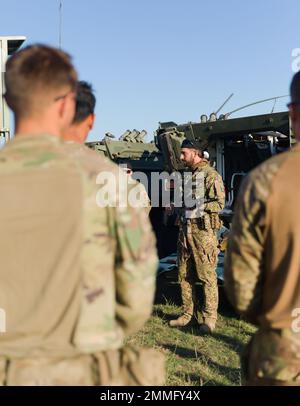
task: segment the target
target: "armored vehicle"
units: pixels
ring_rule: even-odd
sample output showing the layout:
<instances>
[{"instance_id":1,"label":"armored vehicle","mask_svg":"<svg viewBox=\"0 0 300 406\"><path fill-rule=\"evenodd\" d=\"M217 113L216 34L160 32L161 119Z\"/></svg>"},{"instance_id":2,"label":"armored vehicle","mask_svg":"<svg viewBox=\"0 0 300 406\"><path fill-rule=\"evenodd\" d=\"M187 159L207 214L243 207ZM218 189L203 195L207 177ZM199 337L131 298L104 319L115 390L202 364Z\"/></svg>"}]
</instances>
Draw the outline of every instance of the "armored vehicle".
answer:
<instances>
[{"instance_id":1,"label":"armored vehicle","mask_svg":"<svg viewBox=\"0 0 300 406\"><path fill-rule=\"evenodd\" d=\"M227 227L230 222L235 199L242 179L250 170L266 159L291 147L293 140L289 119L288 112L273 113L233 119L228 116L242 108L218 117L218 113L232 95L231 95L216 113L212 113L209 118L203 114L200 122L190 122L183 124L178 124L174 122L161 122L152 142L145 142L146 130L127 130L117 141L112 134L107 133L102 141L86 144L118 164L130 163L135 175L140 171L147 176L146 186L149 195L153 200L150 178L152 174L172 173L186 170L180 160L180 144L184 138L195 140L209 153L211 162L222 176L226 189L226 207L223 213L223 219ZM150 218L157 236L159 257L163 257L176 251L177 229L174 216L166 216L165 203L160 197L165 190L169 189L171 196L175 184L162 177L159 181L158 197L155 204L150 213ZM26 38L22 36L16 37L0 37L0 140L2 144L10 139L9 112L3 97L4 90L4 68L7 57L12 54L22 45Z\"/></svg>"},{"instance_id":2,"label":"armored vehicle","mask_svg":"<svg viewBox=\"0 0 300 406\"><path fill-rule=\"evenodd\" d=\"M234 203L243 177L252 169L273 155L289 149L294 142L289 120L288 112L281 112L261 115L229 119L225 115L217 119L216 115L212 115L208 120L206 116L201 116L201 122L197 123L190 122L178 125L174 122L160 122L155 136L154 141L149 143L143 142L137 130L127 131L118 140L114 140L111 134L107 134L101 142L88 143L89 146L119 164L129 162L135 172L142 171L149 177L154 172L160 173L165 172L184 171L185 167L180 160L180 145L184 138L195 140L209 153L211 164L215 166L223 179L226 191L226 205L222 215L224 223L228 228L231 221ZM159 199L159 207L153 207L150 216L158 241L158 251L160 258L164 257L176 251L176 244L178 231L175 221L175 216L167 217L163 202ZM160 186L160 192L167 187L172 188L172 183L161 181ZM148 192L151 197L151 182L148 182Z\"/></svg>"},{"instance_id":3,"label":"armored vehicle","mask_svg":"<svg viewBox=\"0 0 300 406\"><path fill-rule=\"evenodd\" d=\"M147 176L147 184L143 183L151 197L151 184L150 180L151 174L155 173L160 174L166 170L166 159L156 143L154 142L144 142L142 138L139 134L145 135L146 131L128 130L117 139L108 132L101 142L88 142L86 145L118 164L125 164L129 162L133 170L133 177L141 172ZM176 244L178 231L174 223L173 219L169 219L166 215L164 206L161 201L157 208L152 206L150 214L150 218L156 235L158 252L159 257L162 258L176 250ZM160 181L160 189L164 188L164 183Z\"/></svg>"},{"instance_id":4,"label":"armored vehicle","mask_svg":"<svg viewBox=\"0 0 300 406\"><path fill-rule=\"evenodd\" d=\"M114 134L106 133L102 141L94 142L87 142L86 145L112 160L118 164L130 162L134 171L142 171L147 174L156 171L163 171L165 166L165 161L162 153L154 142L148 143L144 142L144 138L147 133L145 130L140 131L136 130L128 130L116 140Z\"/></svg>"},{"instance_id":5,"label":"armored vehicle","mask_svg":"<svg viewBox=\"0 0 300 406\"><path fill-rule=\"evenodd\" d=\"M290 125L288 111L226 120L224 116L217 120L215 116L207 120L206 116L202 116L202 122L196 123L177 124L172 122L161 123L157 131L156 142L163 155L168 171L184 170L184 166L180 160L180 145L184 138L195 140L209 153L211 163L221 175L225 184L226 196L226 207L223 214L224 219L228 224L231 218L234 203L242 179L253 168L273 155L289 149L294 141Z\"/></svg>"}]
</instances>

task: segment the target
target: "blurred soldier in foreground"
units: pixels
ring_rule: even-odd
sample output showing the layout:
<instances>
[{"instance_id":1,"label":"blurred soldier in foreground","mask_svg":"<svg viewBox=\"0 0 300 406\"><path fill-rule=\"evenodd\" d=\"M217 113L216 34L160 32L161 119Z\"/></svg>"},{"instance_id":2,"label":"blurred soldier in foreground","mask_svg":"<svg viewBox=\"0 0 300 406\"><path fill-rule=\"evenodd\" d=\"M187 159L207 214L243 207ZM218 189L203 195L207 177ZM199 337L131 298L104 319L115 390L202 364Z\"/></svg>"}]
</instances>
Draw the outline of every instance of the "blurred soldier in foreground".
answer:
<instances>
[{"instance_id":1,"label":"blurred soldier in foreground","mask_svg":"<svg viewBox=\"0 0 300 406\"><path fill-rule=\"evenodd\" d=\"M15 114L16 134L14 139L0 154L1 227L0 308L5 309L7 320L6 333L0 334L0 383L6 385L107 385L158 384L162 382L162 368L155 371L157 379L153 379L153 370L162 364L160 357L142 350L122 348L124 337L138 330L151 314L155 278L156 260L153 237L144 212L127 207L121 209L117 203L122 197L119 192L112 192L111 198L116 207L97 207L95 178L100 170L119 172L108 161L100 161L92 154L87 162L79 152L74 161L61 139L74 117L77 77L68 55L61 51L45 46L31 46L20 51L9 59L6 70L6 99Z\"/></svg>"},{"instance_id":2,"label":"blurred soldier in foreground","mask_svg":"<svg viewBox=\"0 0 300 406\"><path fill-rule=\"evenodd\" d=\"M291 150L267 161L251 172L242 185L237 202L231 231L229 237L225 270L225 285L230 300L238 312L260 328L249 343L242 361L245 385L300 385L300 258L299 254L300 238L300 224L298 203L300 199L299 177L300 167L300 144ZM291 102L289 106L291 120L296 139L300 141L300 71L294 76L291 86Z\"/></svg>"},{"instance_id":3,"label":"blurred soldier in foreground","mask_svg":"<svg viewBox=\"0 0 300 406\"><path fill-rule=\"evenodd\" d=\"M110 198L117 207L100 207L96 206L98 174L107 173L124 186L128 178L116 165L89 148L84 143L95 121L95 110L96 100L91 85L81 80L77 86L75 115L71 126L64 131L63 136L65 141L64 150L78 165L87 178L85 194L85 245L82 257L82 264L84 272L84 295L82 303L81 315L73 342L85 352L104 351L97 354L100 370L100 384L105 385L161 385L164 381L163 355L153 350L125 347L119 350L125 338L139 330L151 314L155 287L155 277L157 266L155 243L150 224L143 210L130 205L122 206L121 202L128 202L126 189L109 190Z\"/></svg>"},{"instance_id":4,"label":"blurred soldier in foreground","mask_svg":"<svg viewBox=\"0 0 300 406\"><path fill-rule=\"evenodd\" d=\"M218 252L217 232L221 226L221 222L219 218L219 212L223 209L225 197L222 178L209 164L202 151L194 141L184 140L181 146L181 159L191 169L193 182L192 191L193 196L196 200L199 193L198 188L202 188L204 203L203 211L199 217L197 210L185 207L181 211L179 226L178 255L179 279L181 286L183 306L183 314L178 319L170 321L170 327L187 326L193 318L199 323L202 315L203 322L200 326L199 332L203 334L210 333L215 329L217 319L218 297L217 275L216 271ZM201 280L203 287L203 307L201 312L196 294L195 282ZM196 185L196 177L202 174L202 185Z\"/></svg>"}]
</instances>

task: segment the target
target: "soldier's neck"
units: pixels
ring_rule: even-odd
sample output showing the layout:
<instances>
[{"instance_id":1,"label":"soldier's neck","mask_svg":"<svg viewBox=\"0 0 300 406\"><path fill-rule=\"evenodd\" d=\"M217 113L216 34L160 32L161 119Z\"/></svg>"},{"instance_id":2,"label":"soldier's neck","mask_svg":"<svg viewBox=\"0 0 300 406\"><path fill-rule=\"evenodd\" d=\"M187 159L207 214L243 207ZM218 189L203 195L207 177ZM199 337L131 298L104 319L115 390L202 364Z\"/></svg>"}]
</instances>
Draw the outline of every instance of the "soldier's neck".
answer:
<instances>
[{"instance_id":1,"label":"soldier's neck","mask_svg":"<svg viewBox=\"0 0 300 406\"><path fill-rule=\"evenodd\" d=\"M201 159L201 160L196 163L193 163L192 167L191 168L193 171L197 169L197 168L201 168L206 166L207 164L208 166L208 161L206 160Z\"/></svg>"},{"instance_id":2,"label":"soldier's neck","mask_svg":"<svg viewBox=\"0 0 300 406\"><path fill-rule=\"evenodd\" d=\"M85 140L86 137L84 137L82 136L82 132L78 126L74 125L72 126L64 132L63 137L64 141L77 143L82 144L84 144Z\"/></svg>"},{"instance_id":3,"label":"soldier's neck","mask_svg":"<svg viewBox=\"0 0 300 406\"><path fill-rule=\"evenodd\" d=\"M62 137L62 133L60 129L55 122L41 119L33 119L27 118L29 119L15 120L15 134L20 135L34 135L47 134L58 137Z\"/></svg>"}]
</instances>

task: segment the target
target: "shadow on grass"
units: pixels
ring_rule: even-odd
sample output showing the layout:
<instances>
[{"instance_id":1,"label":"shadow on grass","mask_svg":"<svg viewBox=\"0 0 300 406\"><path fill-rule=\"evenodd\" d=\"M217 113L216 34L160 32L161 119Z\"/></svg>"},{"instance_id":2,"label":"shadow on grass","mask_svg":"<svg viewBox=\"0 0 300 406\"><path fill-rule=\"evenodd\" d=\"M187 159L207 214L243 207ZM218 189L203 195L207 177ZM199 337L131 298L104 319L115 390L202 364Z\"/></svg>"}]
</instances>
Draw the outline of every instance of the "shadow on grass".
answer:
<instances>
[{"instance_id":1,"label":"shadow on grass","mask_svg":"<svg viewBox=\"0 0 300 406\"><path fill-rule=\"evenodd\" d=\"M194 374L187 374L187 383L188 383L195 386L237 386L239 381L239 374L235 377L233 381L231 379L231 384L229 385L225 385L224 382L215 379L203 380L200 375ZM181 378L181 374L179 374L175 373L174 376L180 379Z\"/></svg>"},{"instance_id":2,"label":"shadow on grass","mask_svg":"<svg viewBox=\"0 0 300 406\"><path fill-rule=\"evenodd\" d=\"M181 347L176 346L171 344L167 344L163 347L183 359L187 359L194 360L200 362L203 360L204 365L215 371L220 375L225 377L234 385L238 384L240 377L240 369L228 366L221 365L211 359L201 352ZM204 385L210 386L219 385L223 385L225 384L215 379L205 379L198 375L194 374L190 374L186 373L187 380L191 380L192 383L197 381L200 386L202 380ZM176 372L174 375L180 377L181 374Z\"/></svg>"},{"instance_id":3,"label":"shadow on grass","mask_svg":"<svg viewBox=\"0 0 300 406\"><path fill-rule=\"evenodd\" d=\"M172 320L178 318L179 314L173 313L167 313L160 309L154 309L153 314L153 316L156 316L163 320L167 325L170 320Z\"/></svg>"},{"instance_id":4,"label":"shadow on grass","mask_svg":"<svg viewBox=\"0 0 300 406\"><path fill-rule=\"evenodd\" d=\"M234 337L215 332L213 334L213 338L214 338L221 341L229 347L236 352L240 354L242 350L244 347L244 343L240 340Z\"/></svg>"}]
</instances>

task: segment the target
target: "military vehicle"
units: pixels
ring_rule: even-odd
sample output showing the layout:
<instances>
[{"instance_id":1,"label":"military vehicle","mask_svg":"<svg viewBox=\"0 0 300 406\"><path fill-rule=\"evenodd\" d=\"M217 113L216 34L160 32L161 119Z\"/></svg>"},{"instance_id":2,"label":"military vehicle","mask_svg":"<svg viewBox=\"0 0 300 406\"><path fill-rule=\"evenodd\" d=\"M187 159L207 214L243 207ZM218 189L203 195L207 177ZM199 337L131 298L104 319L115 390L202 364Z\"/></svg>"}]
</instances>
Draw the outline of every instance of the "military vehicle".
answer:
<instances>
[{"instance_id":1,"label":"military vehicle","mask_svg":"<svg viewBox=\"0 0 300 406\"><path fill-rule=\"evenodd\" d=\"M201 123L188 123L178 125L172 122L161 123L157 132L156 141L159 148L163 153L167 168L171 171L180 171L185 169L180 159L180 147L182 140L186 138L197 141L209 153L211 165L214 165L223 178L226 192L226 207L223 213L223 219L229 224L234 203L241 181L248 172L265 160L276 154L289 149L294 141L290 125L288 112L281 112L240 118L228 119L224 116L219 119L212 117L208 121L206 116L202 116Z\"/></svg>"},{"instance_id":2,"label":"military vehicle","mask_svg":"<svg viewBox=\"0 0 300 406\"><path fill-rule=\"evenodd\" d=\"M218 117L213 113L209 118L202 116L200 122L196 123L190 122L178 125L174 122L160 122L153 142L147 143L142 140L137 130L127 131L117 140L113 139L111 134L107 134L101 142L88 143L87 145L108 157L119 164L129 162L134 171L142 171L149 177L151 173L166 171L170 173L177 171L184 171L185 167L180 160L180 145L184 138L195 140L209 153L211 165L214 165L223 178L226 191L226 205L221 217L228 228L230 225L234 203L242 179L250 170L273 155L289 149L294 141L290 125L288 112L281 112L261 115L229 119L230 113ZM167 217L162 201L159 206L151 209L150 218L157 236L159 257L162 258L176 251L176 245L178 230L175 221L175 216ZM172 184L161 183L161 190L166 187L172 188ZM152 189L148 188L149 197Z\"/></svg>"},{"instance_id":3,"label":"military vehicle","mask_svg":"<svg viewBox=\"0 0 300 406\"><path fill-rule=\"evenodd\" d=\"M154 171L164 171L165 163L162 151L160 151L154 141L149 143L144 142L144 138L147 133L145 130L139 131L135 129L131 131L129 130L122 134L117 141L115 136L110 133L106 133L103 140L95 142L87 142L86 145L119 164L122 163L130 162L134 171L143 171L146 173L150 173Z\"/></svg>"},{"instance_id":4,"label":"military vehicle","mask_svg":"<svg viewBox=\"0 0 300 406\"><path fill-rule=\"evenodd\" d=\"M161 173L166 170L166 160L162 152L158 147L155 142L144 142L144 138L146 134L145 130L140 132L135 129L131 131L128 130L117 139L111 133L106 133L102 141L96 142L88 142L86 145L95 150L100 154L107 157L118 164L125 164L129 161L134 172L133 177L139 172L146 174L149 181L152 172ZM152 207L150 214L150 218L156 235L158 252L159 257L162 258L175 251L178 231L173 221L169 219L166 215L164 206L160 203L159 207ZM148 182L147 188L149 196L151 196L151 182ZM161 188L163 188L163 184L161 181Z\"/></svg>"},{"instance_id":5,"label":"military vehicle","mask_svg":"<svg viewBox=\"0 0 300 406\"><path fill-rule=\"evenodd\" d=\"M216 112L211 114L209 118L203 114L199 123L190 122L178 125L174 122L161 122L152 142L145 142L146 131L128 130L117 140L112 134L106 133L102 141L86 144L118 164L130 162L135 176L136 172L143 172L150 180L150 175L154 173L181 171L185 169L180 159L180 144L185 137L197 141L210 153L210 160L222 176L226 189L226 207L223 214L224 221L228 226L231 219L234 202L242 179L251 169L268 158L289 148L294 143L289 121L288 112L273 113L248 117L230 119L230 115L241 109L216 117L220 110L232 96L231 95ZM158 207L153 207L150 216L158 241L158 253L161 258L168 255L176 250L177 230L174 217L167 217L164 202L159 199ZM22 45L26 38L21 35L11 37L0 37L0 138L2 144L10 139L9 112L3 97L4 90L4 68L7 57L12 54ZM172 189L175 184L161 179L159 194L166 189ZM150 186L151 182L147 183L149 196L153 197L153 191ZM277 97L265 101L274 99L276 103Z\"/></svg>"}]
</instances>

